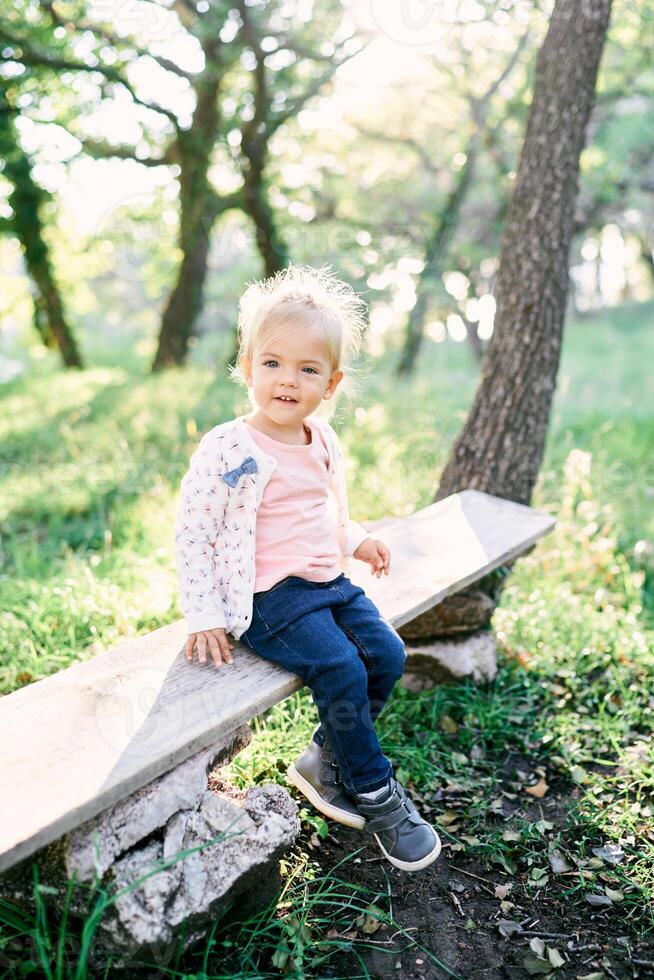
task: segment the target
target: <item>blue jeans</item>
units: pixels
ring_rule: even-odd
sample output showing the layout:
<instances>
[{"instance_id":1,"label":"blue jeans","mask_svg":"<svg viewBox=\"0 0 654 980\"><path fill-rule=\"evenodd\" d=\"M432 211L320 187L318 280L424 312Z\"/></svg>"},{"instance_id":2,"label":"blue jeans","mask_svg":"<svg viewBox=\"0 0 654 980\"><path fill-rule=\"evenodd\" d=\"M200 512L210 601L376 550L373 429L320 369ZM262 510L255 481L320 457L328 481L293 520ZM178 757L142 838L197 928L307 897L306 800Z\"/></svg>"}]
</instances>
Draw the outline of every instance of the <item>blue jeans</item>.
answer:
<instances>
[{"instance_id":1,"label":"blue jeans","mask_svg":"<svg viewBox=\"0 0 654 980\"><path fill-rule=\"evenodd\" d=\"M375 732L374 721L386 702L397 680L402 676L407 656L402 638L361 589L343 574L325 583L312 582L297 576L288 576L266 591L254 593L252 623L239 639L257 654L300 676L310 689L320 717L320 724L313 734L313 740L322 745L327 741L335 756L345 789L350 793L370 791L385 785L392 774L391 761L383 754Z\"/></svg>"}]
</instances>

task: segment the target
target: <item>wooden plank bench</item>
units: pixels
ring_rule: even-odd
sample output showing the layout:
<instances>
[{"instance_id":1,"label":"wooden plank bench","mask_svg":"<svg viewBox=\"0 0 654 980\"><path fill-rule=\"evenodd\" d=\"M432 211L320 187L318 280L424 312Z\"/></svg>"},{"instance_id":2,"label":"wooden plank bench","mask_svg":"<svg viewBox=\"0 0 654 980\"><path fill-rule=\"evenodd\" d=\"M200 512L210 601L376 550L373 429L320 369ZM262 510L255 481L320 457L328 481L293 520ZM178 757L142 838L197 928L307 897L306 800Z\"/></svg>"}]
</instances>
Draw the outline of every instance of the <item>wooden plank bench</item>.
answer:
<instances>
[{"instance_id":1,"label":"wooden plank bench","mask_svg":"<svg viewBox=\"0 0 654 980\"><path fill-rule=\"evenodd\" d=\"M0 743L3 762L0 777L0 871L11 866L293 693L303 685L298 677L259 658L243 645L238 643L232 666L218 670L187 663L183 655L185 628L183 620L127 642L0 699ZM396 629L452 594L525 551L554 526L554 518L527 507L476 491L464 491L427 507L408 518L387 525L379 533L392 551L391 575L376 579L362 563L352 562L351 580L361 585Z\"/></svg>"},{"instance_id":2,"label":"wooden plank bench","mask_svg":"<svg viewBox=\"0 0 654 980\"><path fill-rule=\"evenodd\" d=\"M204 749L226 739L254 717L302 687L301 678L259 658L242 644L236 644L233 665L216 669L188 663L184 657L185 625L183 620L127 642L0 699L0 873L8 869L122 801ZM351 579L362 587L397 629L448 597L526 551L555 525L551 515L470 489L446 498L375 532L391 547L391 575L376 579L365 564L352 561Z\"/></svg>"}]
</instances>

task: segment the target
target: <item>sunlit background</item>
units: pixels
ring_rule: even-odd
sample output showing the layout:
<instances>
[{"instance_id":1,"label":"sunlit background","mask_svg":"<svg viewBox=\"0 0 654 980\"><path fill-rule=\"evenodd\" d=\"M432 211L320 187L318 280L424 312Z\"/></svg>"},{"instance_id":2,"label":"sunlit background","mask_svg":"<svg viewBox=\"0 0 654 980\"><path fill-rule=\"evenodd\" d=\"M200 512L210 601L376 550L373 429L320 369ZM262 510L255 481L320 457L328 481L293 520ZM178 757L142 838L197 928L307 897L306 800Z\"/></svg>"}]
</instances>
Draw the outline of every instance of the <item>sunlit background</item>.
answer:
<instances>
[{"instance_id":1,"label":"sunlit background","mask_svg":"<svg viewBox=\"0 0 654 980\"><path fill-rule=\"evenodd\" d=\"M453 177L466 163L466 138L472 129L467 93L480 98L524 38L524 48L498 89L489 113L496 130L495 145L477 169L478 203L465 214L478 279L474 287L465 266L443 268L440 289L426 315L425 336L428 343L465 342L472 330L483 343L493 334L493 277L497 267L498 210L491 198L508 190L515 174L534 55L546 27L549 10L526 3L487 6L471 1L405 0L395 5L376 0L348 0L335 41L326 39L320 49L327 58L345 36L363 34L365 47L336 71L332 82L276 133L270 145L269 199L279 215L294 260L330 264L362 291L371 309L366 348L373 355L400 341L400 331L416 300L416 278L424 267L429 205L448 193ZM115 85L111 98L97 99L97 77L73 72L63 78L69 88L68 128L55 121L61 113L49 98L26 93L19 128L24 147L33 157L35 179L54 196L48 206L54 219L50 234L67 298L90 338L131 328L139 337L136 348L144 358L151 356L160 311L178 259L178 166L143 166L133 159L90 159L72 132L113 144L134 146L136 158L154 155L171 131L167 118L135 104L126 91ZM579 314L652 295L650 216L636 194L625 202L575 240L571 262L574 307ZM139 97L174 111L182 128L190 126L194 104L189 80L164 70L147 52L170 58L190 73L204 66L200 45L183 27L173 7L139 0L94 0L88 15L99 23L112 22L115 33L138 39L144 54L129 65L128 77ZM199 339L228 335L234 325L234 307L241 283L262 273L249 226L243 215L229 211L214 226L205 306L198 327ZM29 328L31 302L16 238L1 237L0 348L18 371L16 355ZM622 138L620 131L584 151L582 198L595 195L598 181L621 175L607 157L608 141ZM233 161L241 133L235 128L216 149L209 179L223 193L235 188L240 178ZM300 0L281 7L298 24L316 16L311 0ZM623 124L637 125L646 108L636 97L619 105ZM95 57L96 38L81 34L74 43L79 60ZM8 215L7 184L0 178L0 215ZM283 68L287 51L270 57L268 66ZM234 18L220 34L227 43L237 27ZM227 96L221 106L226 118L237 105ZM377 198L385 203L373 217L367 203ZM491 174L493 152L505 173ZM102 54L105 65L115 56L109 46ZM616 49L629 40L616 36Z\"/></svg>"}]
</instances>

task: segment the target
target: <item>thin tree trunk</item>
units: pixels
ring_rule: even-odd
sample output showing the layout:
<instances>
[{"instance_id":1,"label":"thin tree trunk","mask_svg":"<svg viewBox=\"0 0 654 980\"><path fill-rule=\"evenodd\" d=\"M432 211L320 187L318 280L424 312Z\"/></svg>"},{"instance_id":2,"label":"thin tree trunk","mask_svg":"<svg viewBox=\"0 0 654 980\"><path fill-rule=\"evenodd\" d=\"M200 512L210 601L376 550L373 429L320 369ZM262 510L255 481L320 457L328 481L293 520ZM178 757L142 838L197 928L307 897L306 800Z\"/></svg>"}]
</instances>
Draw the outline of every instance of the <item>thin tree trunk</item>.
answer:
<instances>
[{"instance_id":1,"label":"thin tree trunk","mask_svg":"<svg viewBox=\"0 0 654 980\"><path fill-rule=\"evenodd\" d=\"M481 98L475 96L468 90L467 95L475 128L470 137L465 152L466 162L440 216L433 227L425 247L425 263L417 284L417 299L408 319L403 352L396 369L396 377L403 377L412 373L423 340L425 320L428 309L429 283L440 279L449 246L459 221L464 202L472 184L481 142L492 143L493 132L488 130L486 119L491 99L503 82L509 77L520 57L529 36L526 31L520 39L512 56L500 74L492 83Z\"/></svg>"},{"instance_id":2,"label":"thin tree trunk","mask_svg":"<svg viewBox=\"0 0 654 980\"><path fill-rule=\"evenodd\" d=\"M271 276L287 266L289 262L289 254L287 245L277 225L276 215L268 199L267 186L263 176L263 166L259 175L255 172L246 174L243 192L244 210L252 220L254 225L256 246L262 258L266 276Z\"/></svg>"},{"instance_id":3,"label":"thin tree trunk","mask_svg":"<svg viewBox=\"0 0 654 980\"><path fill-rule=\"evenodd\" d=\"M481 364L484 352L484 346L481 339L478 334L478 326L477 322L470 321L465 318L464 321L466 329L466 338L469 347L477 364Z\"/></svg>"},{"instance_id":4,"label":"thin tree trunk","mask_svg":"<svg viewBox=\"0 0 654 980\"><path fill-rule=\"evenodd\" d=\"M523 503L529 502L541 463L558 368L568 285L568 260L573 228L580 158L594 97L598 68L609 23L611 0L557 0L536 65L533 99L513 193L507 215L497 279L497 307L494 332L485 354L481 381L472 407L443 474L434 500L465 488L475 488Z\"/></svg>"},{"instance_id":5,"label":"thin tree trunk","mask_svg":"<svg viewBox=\"0 0 654 980\"><path fill-rule=\"evenodd\" d=\"M636 235L640 250L641 256L645 264L652 279L654 280L654 252L645 235Z\"/></svg>"},{"instance_id":6,"label":"thin tree trunk","mask_svg":"<svg viewBox=\"0 0 654 980\"><path fill-rule=\"evenodd\" d=\"M182 257L175 284L170 294L162 317L157 350L152 367L153 371L172 366L183 364L188 353L189 341L194 334L197 319L202 309L210 240L210 229L204 226L201 220L188 222L189 226L183 236Z\"/></svg>"},{"instance_id":7,"label":"thin tree trunk","mask_svg":"<svg viewBox=\"0 0 654 980\"><path fill-rule=\"evenodd\" d=\"M442 273L443 262L459 220L462 207L470 187L476 164L478 136L476 132L471 138L466 149L466 162L459 173L457 181L425 244L423 268L418 278L416 302L410 313L406 328L402 353L396 369L396 377L406 377L412 373L423 341L425 320L428 307L428 294L430 283L439 278Z\"/></svg>"},{"instance_id":8,"label":"thin tree trunk","mask_svg":"<svg viewBox=\"0 0 654 980\"><path fill-rule=\"evenodd\" d=\"M44 344L51 348L58 348L66 367L82 368L81 356L74 336L65 316L62 299L55 279L40 213L46 194L33 180L31 162L21 146L15 128L13 118L15 111L0 95L0 155L4 161L4 175L13 187L7 199L14 215L9 220L9 225L20 241L28 274L35 288L33 322Z\"/></svg>"},{"instance_id":9,"label":"thin tree trunk","mask_svg":"<svg viewBox=\"0 0 654 980\"><path fill-rule=\"evenodd\" d=\"M178 132L176 147L180 168L180 248L182 256L175 284L169 296L162 318L157 349L152 367L153 372L168 366L181 365L187 358L190 337L194 335L198 316L202 310L211 232L216 217L220 210L215 207L216 196L208 176L212 154L220 128L220 119L218 99L221 79L221 68L215 63L220 41L216 38L205 42L204 49L207 68L195 84L196 104L190 129Z\"/></svg>"},{"instance_id":10,"label":"thin tree trunk","mask_svg":"<svg viewBox=\"0 0 654 980\"><path fill-rule=\"evenodd\" d=\"M428 278L425 274L426 265L418 280L416 288L416 300L409 314L405 330L401 357L396 369L396 377L405 377L413 373L424 334L424 328L428 304ZM430 270L430 278L434 277Z\"/></svg>"}]
</instances>

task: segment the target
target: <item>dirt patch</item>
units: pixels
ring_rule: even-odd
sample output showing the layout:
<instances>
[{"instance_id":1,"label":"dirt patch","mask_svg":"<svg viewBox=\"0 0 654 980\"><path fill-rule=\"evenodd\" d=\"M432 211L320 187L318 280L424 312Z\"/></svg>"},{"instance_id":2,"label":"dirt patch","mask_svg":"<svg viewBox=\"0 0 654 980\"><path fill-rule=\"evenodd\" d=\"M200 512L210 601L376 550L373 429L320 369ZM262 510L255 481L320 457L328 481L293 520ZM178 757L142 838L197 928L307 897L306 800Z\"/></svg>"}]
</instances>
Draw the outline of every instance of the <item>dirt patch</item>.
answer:
<instances>
[{"instance_id":1,"label":"dirt patch","mask_svg":"<svg viewBox=\"0 0 654 980\"><path fill-rule=\"evenodd\" d=\"M301 838L297 845L307 847L326 874L342 861L336 872L342 879L364 886L380 897L374 903L392 916L395 926L384 925L367 937L358 929L358 940L366 939L371 945L366 949L357 943L356 950L340 952L321 970L321 977L343 978L361 974L360 956L372 978L439 980L452 975L462 978L526 978L536 975L567 978L654 978L654 939L636 940L623 911L617 906L596 909L586 902L584 893L574 890L578 875L556 876L556 887L536 889L524 873L509 874L496 863L465 851L453 852L443 833L443 853L431 867L411 875L394 868L364 834L330 822L328 836L320 842L315 835ZM546 803L546 819L556 825L563 825L568 808L564 797L552 796ZM543 803L536 801L527 805L535 820L543 811ZM365 844L365 849L352 859L346 857ZM501 908L501 900L512 902L512 907ZM515 933L506 938L502 931Z\"/></svg>"}]
</instances>

